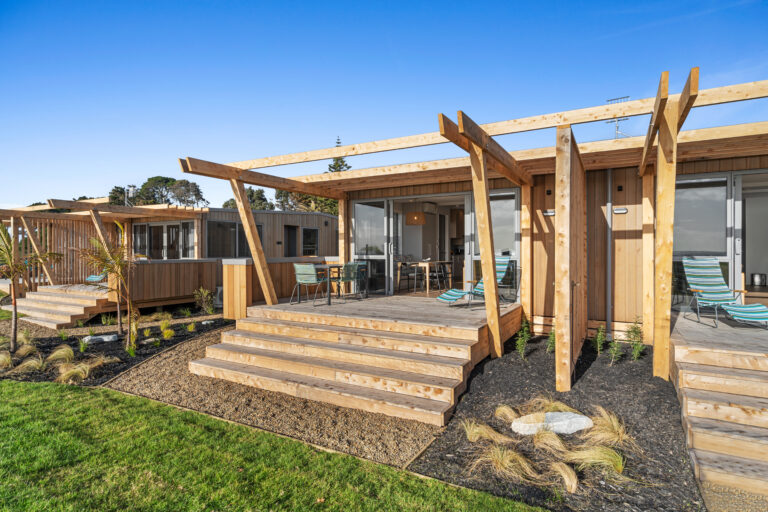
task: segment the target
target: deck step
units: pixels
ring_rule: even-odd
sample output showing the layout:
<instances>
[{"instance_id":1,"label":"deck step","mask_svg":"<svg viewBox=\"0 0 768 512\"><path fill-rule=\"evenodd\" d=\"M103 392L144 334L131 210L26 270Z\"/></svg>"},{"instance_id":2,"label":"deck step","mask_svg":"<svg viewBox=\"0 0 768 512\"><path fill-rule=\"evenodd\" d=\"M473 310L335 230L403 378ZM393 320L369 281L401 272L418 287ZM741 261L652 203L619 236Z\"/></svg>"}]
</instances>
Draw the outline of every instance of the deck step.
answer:
<instances>
[{"instance_id":1,"label":"deck step","mask_svg":"<svg viewBox=\"0 0 768 512\"><path fill-rule=\"evenodd\" d=\"M768 463L768 429L746 425L742 425L725 421L693 417L689 417L685 420L688 439L688 446L696 450L701 450L749 459L754 459Z\"/></svg>"},{"instance_id":2,"label":"deck step","mask_svg":"<svg viewBox=\"0 0 768 512\"><path fill-rule=\"evenodd\" d=\"M685 363L677 363L679 381L679 387L685 388L744 395L763 398L768 398L768 372L757 370L751 370Z\"/></svg>"},{"instance_id":3,"label":"deck step","mask_svg":"<svg viewBox=\"0 0 768 512\"><path fill-rule=\"evenodd\" d=\"M69 314L84 314L87 306L67 304L63 302L52 302L40 299L36 297L27 297L25 298L17 299L17 303L18 307L27 307L50 310L57 311Z\"/></svg>"},{"instance_id":4,"label":"deck step","mask_svg":"<svg viewBox=\"0 0 768 512\"><path fill-rule=\"evenodd\" d=\"M396 320L389 319L383 314L381 318L373 317L347 316L339 314L315 313L308 313L304 311L289 311L281 309L257 306L252 306L247 309L247 316L253 318L265 318L277 320L296 322L309 322L319 325L323 325L393 332L397 333L478 341L480 336L480 328L447 326L427 319L419 322Z\"/></svg>"},{"instance_id":5,"label":"deck step","mask_svg":"<svg viewBox=\"0 0 768 512\"><path fill-rule=\"evenodd\" d=\"M701 450L692 450L691 457L696 475L701 481L740 489L754 493L768 495L768 463L755 460L732 456Z\"/></svg>"},{"instance_id":6,"label":"deck step","mask_svg":"<svg viewBox=\"0 0 768 512\"><path fill-rule=\"evenodd\" d=\"M280 352L284 352L365 365L463 380L469 372L470 360L466 359L406 352L339 343L332 343L268 334L256 333L237 329L222 333L222 343L245 346Z\"/></svg>"},{"instance_id":7,"label":"deck step","mask_svg":"<svg viewBox=\"0 0 768 512\"><path fill-rule=\"evenodd\" d=\"M768 428L768 399L762 398L702 390L681 388L680 393L682 399L683 413L689 417L705 418L726 421L743 425L747 425L764 428Z\"/></svg>"},{"instance_id":8,"label":"deck step","mask_svg":"<svg viewBox=\"0 0 768 512\"><path fill-rule=\"evenodd\" d=\"M96 298L106 298L108 291L107 287L104 285L89 285L82 284L78 285L52 285L38 287L38 292L61 294L69 294L77 296L88 296Z\"/></svg>"},{"instance_id":9,"label":"deck step","mask_svg":"<svg viewBox=\"0 0 768 512\"><path fill-rule=\"evenodd\" d=\"M67 304L71 305L94 306L108 301L103 297L101 298L85 295L70 294L38 291L36 292L31 292L26 295L26 299L38 300L46 302Z\"/></svg>"},{"instance_id":10,"label":"deck step","mask_svg":"<svg viewBox=\"0 0 768 512\"><path fill-rule=\"evenodd\" d=\"M374 330L317 324L308 322L299 322L252 317L239 320L237 324L238 329L261 333L287 336L310 339L318 341L341 343L379 348L468 359L472 357L472 347L479 344L475 341L450 338L439 338L414 334L406 334Z\"/></svg>"},{"instance_id":11,"label":"deck step","mask_svg":"<svg viewBox=\"0 0 768 512\"><path fill-rule=\"evenodd\" d=\"M678 364L685 363L740 369L763 371L768 371L768 353L745 348L741 349L729 347L725 348L715 347L693 343L675 341L674 346L674 352L675 360Z\"/></svg>"},{"instance_id":12,"label":"deck step","mask_svg":"<svg viewBox=\"0 0 768 512\"><path fill-rule=\"evenodd\" d=\"M74 315L69 313L43 307L17 305L17 312L25 315L29 317L39 318L63 324L68 325L76 319L85 317L87 315ZM2 306L3 309L10 310L11 306Z\"/></svg>"},{"instance_id":13,"label":"deck step","mask_svg":"<svg viewBox=\"0 0 768 512\"><path fill-rule=\"evenodd\" d=\"M54 330L58 330L70 326L71 322L64 322L56 321L48 319L35 317L31 316L24 316L21 320Z\"/></svg>"},{"instance_id":14,"label":"deck step","mask_svg":"<svg viewBox=\"0 0 768 512\"><path fill-rule=\"evenodd\" d=\"M234 362L328 380L352 384L365 387L452 403L457 395L463 390L463 380L451 379L339 361L335 361L297 354L259 349L240 345L218 344L206 348L206 357L214 359Z\"/></svg>"},{"instance_id":15,"label":"deck step","mask_svg":"<svg viewBox=\"0 0 768 512\"><path fill-rule=\"evenodd\" d=\"M197 375L222 379L271 391L275 391L306 399L320 401L343 407L350 407L367 411L386 414L443 426L453 407L449 403L368 388L351 384L326 380L304 375L300 375L228 361L207 358L190 362L190 371Z\"/></svg>"}]
</instances>

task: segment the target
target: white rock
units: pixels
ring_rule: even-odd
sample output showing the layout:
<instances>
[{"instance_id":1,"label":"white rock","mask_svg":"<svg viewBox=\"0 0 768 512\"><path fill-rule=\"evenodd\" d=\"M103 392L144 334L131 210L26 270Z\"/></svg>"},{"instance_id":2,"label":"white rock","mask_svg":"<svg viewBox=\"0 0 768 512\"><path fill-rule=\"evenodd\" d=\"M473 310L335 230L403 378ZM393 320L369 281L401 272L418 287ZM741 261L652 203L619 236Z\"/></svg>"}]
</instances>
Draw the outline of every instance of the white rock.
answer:
<instances>
[{"instance_id":1,"label":"white rock","mask_svg":"<svg viewBox=\"0 0 768 512\"><path fill-rule=\"evenodd\" d=\"M214 321L212 320L205 320L200 323L203 325L210 325L214 324Z\"/></svg>"},{"instance_id":2,"label":"white rock","mask_svg":"<svg viewBox=\"0 0 768 512\"><path fill-rule=\"evenodd\" d=\"M569 412L549 412L544 414L544 421L541 421L541 413L528 415L515 419L511 425L512 430L521 435L532 435L541 430L550 430L559 434L570 434L593 427L593 421L588 417L580 414Z\"/></svg>"},{"instance_id":3,"label":"white rock","mask_svg":"<svg viewBox=\"0 0 768 512\"><path fill-rule=\"evenodd\" d=\"M88 344L96 342L113 342L118 341L118 336L113 334L113 335L89 336L83 337L83 341Z\"/></svg>"},{"instance_id":4,"label":"white rock","mask_svg":"<svg viewBox=\"0 0 768 512\"><path fill-rule=\"evenodd\" d=\"M140 345L146 345L154 343L158 341L158 338L149 338L139 342Z\"/></svg>"}]
</instances>

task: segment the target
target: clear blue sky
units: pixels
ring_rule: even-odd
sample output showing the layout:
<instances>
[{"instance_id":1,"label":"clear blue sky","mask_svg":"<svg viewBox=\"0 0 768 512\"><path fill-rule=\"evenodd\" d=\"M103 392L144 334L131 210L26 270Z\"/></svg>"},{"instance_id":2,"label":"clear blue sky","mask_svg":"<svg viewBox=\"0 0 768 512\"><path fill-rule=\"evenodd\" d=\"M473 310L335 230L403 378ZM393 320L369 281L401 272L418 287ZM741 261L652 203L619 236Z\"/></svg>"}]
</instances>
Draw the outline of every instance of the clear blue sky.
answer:
<instances>
[{"instance_id":1,"label":"clear blue sky","mask_svg":"<svg viewBox=\"0 0 768 512\"><path fill-rule=\"evenodd\" d=\"M701 66L701 88L768 78L768 2L727 0L635 3L521 2L322 2L0 2L0 207L24 205L49 197L102 196L115 184L139 184L151 175L181 176L176 159L183 155L224 162L332 146L337 135L348 143L435 131L439 111L453 116L460 108L481 123L602 104L610 97L629 95L632 99L654 96L661 70L670 70L670 90L678 92L691 66ZM768 102L761 100L692 112L685 129L768 120ZM444 146L350 158L354 168L460 155L456 147ZM548 130L499 138L508 149L553 145L554 134ZM226 182L196 176L212 206L218 206L231 195ZM613 137L612 125L598 123L575 128L580 141ZM327 161L271 169L272 173L288 176L325 171ZM631 135L644 134L648 118L636 118L621 129Z\"/></svg>"}]
</instances>

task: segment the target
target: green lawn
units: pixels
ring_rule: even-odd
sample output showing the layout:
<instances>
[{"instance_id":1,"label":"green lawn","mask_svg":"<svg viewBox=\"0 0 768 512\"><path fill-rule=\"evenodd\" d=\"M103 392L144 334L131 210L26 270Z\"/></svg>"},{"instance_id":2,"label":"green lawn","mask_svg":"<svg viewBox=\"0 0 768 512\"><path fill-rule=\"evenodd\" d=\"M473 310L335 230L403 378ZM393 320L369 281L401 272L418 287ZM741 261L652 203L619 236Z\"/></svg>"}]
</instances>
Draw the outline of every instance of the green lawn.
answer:
<instances>
[{"instance_id":1,"label":"green lawn","mask_svg":"<svg viewBox=\"0 0 768 512\"><path fill-rule=\"evenodd\" d=\"M348 456L320 452L301 443L116 392L47 383L22 383L0 380L0 509L5 510L417 510L535 510L527 506L478 492L458 489L387 467Z\"/></svg>"}]
</instances>

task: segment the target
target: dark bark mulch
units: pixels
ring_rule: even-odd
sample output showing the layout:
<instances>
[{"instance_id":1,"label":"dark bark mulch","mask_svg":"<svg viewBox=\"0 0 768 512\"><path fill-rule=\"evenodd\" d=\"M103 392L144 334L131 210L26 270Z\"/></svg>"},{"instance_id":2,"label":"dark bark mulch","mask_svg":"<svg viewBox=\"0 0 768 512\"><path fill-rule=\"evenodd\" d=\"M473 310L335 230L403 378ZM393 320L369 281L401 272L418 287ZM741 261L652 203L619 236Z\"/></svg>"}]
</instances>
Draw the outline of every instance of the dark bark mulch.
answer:
<instances>
[{"instance_id":1,"label":"dark bark mulch","mask_svg":"<svg viewBox=\"0 0 768 512\"><path fill-rule=\"evenodd\" d=\"M629 346L622 360L611 366L608 354L604 353L598 358L593 348L587 344L577 364L575 385L569 393L555 392L554 354L545 353L546 339L532 339L525 362L514 351L514 342L508 343L504 357L486 361L475 368L467 391L460 400L454 416L445 430L426 451L409 466L410 470L446 481L556 510L686 511L705 509L691 468L681 421L681 411L673 384L652 376L652 356L650 346L639 361L629 360ZM592 414L598 404L622 418L643 454L622 451L627 459L625 473L634 482L619 484L597 477L591 489L581 485L577 494L569 494L556 488L517 484L495 476L488 469L480 469L470 474L468 470L477 452L477 445L468 441L460 424L462 419L476 419L487 423L499 431L515 437L508 424L494 417L494 410L500 403L514 407L539 395L549 395L586 414ZM573 436L564 436L565 442L574 440Z\"/></svg>"},{"instance_id":2,"label":"dark bark mulch","mask_svg":"<svg viewBox=\"0 0 768 512\"><path fill-rule=\"evenodd\" d=\"M206 315L198 313L188 317L180 316L177 309L176 315L170 322L175 334L171 339L166 340L160 335L159 321L146 321L148 317L140 324L138 345L134 357L129 356L124 347L124 337L115 342L92 342L82 354L79 350L79 340L92 332L96 335L114 334L118 331L116 325L101 325L99 316L83 327L64 329L69 338L64 342L58 332L38 325L25 322L23 317L18 321L19 342L23 330L27 330L36 341L33 342L44 359L56 347L63 344L71 346L75 355L75 362L99 354L118 358L120 361L96 368L80 385L96 386L101 384L158 353L182 342L210 331L229 325L234 325L233 321L222 319L221 315ZM8 379L33 382L52 381L57 378L58 374L54 364L43 370L20 374L4 372L0 371L0 379ZM10 320L0 321L0 336L10 336ZM149 343L141 343L145 338L142 332L146 327L151 329L151 337L157 338L157 342ZM196 327L194 332L187 331L187 326L194 321ZM213 320L213 324L201 325L204 320ZM18 364L19 360L14 359L14 367Z\"/></svg>"}]
</instances>

